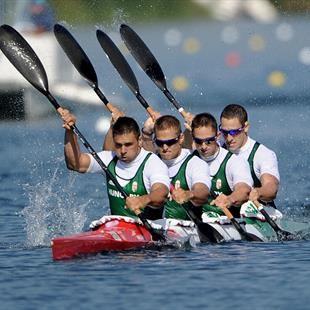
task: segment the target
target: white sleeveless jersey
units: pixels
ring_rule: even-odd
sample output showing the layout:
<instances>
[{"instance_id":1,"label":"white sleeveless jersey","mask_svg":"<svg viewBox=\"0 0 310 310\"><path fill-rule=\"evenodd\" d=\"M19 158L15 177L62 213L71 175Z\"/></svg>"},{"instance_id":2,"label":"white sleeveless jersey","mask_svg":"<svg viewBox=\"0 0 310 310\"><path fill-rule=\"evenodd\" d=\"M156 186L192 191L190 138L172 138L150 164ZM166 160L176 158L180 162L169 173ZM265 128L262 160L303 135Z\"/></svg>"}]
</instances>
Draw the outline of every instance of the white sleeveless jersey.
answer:
<instances>
[{"instance_id":1,"label":"white sleeveless jersey","mask_svg":"<svg viewBox=\"0 0 310 310\"><path fill-rule=\"evenodd\" d=\"M188 161L185 172L186 179L187 185L191 190L195 183L202 183L206 185L210 190L211 184L211 180L209 166L202 160L198 156L194 156ZM191 153L191 151L187 149L182 149L180 155L176 158L172 160L166 160L162 161L168 166L169 174L171 179L177 174L181 166L186 159Z\"/></svg>"},{"instance_id":2,"label":"white sleeveless jersey","mask_svg":"<svg viewBox=\"0 0 310 310\"><path fill-rule=\"evenodd\" d=\"M232 192L236 184L241 183L245 183L251 187L253 186L253 181L251 175L250 168L248 162L242 158L238 158L237 156L233 154L228 161L226 167L225 172L228 184ZM228 152L225 148L219 147L219 154L211 161L207 162L209 166L210 170L211 176L214 176L218 171Z\"/></svg>"},{"instance_id":3,"label":"white sleeveless jersey","mask_svg":"<svg viewBox=\"0 0 310 310\"><path fill-rule=\"evenodd\" d=\"M262 175L266 173L273 175L280 182L280 177L278 167L278 162L276 154L271 150L262 144L260 144L254 156L253 160L253 164L255 175L259 180ZM246 143L238 152L234 152L237 157L241 157L247 160L256 141L249 137Z\"/></svg>"}]
</instances>

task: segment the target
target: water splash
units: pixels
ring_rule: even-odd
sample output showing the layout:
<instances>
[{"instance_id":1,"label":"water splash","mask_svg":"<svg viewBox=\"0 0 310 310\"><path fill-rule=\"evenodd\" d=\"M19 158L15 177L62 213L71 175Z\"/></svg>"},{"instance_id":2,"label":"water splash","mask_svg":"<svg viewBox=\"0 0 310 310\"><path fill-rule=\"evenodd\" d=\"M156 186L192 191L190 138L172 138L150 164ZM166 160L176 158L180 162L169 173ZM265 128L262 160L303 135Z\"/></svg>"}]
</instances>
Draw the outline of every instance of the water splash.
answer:
<instances>
[{"instance_id":1,"label":"water splash","mask_svg":"<svg viewBox=\"0 0 310 310\"><path fill-rule=\"evenodd\" d=\"M76 176L69 173L68 179L65 185L60 185L64 177L57 167L51 177L34 185L24 185L24 189L29 198L29 205L21 211L21 215L25 218L26 242L26 246L49 246L50 240L56 236L81 232L87 219L86 210L91 201L83 204L79 204L78 199L73 189Z\"/></svg>"},{"instance_id":2,"label":"water splash","mask_svg":"<svg viewBox=\"0 0 310 310\"><path fill-rule=\"evenodd\" d=\"M128 23L129 17L128 13L121 8L117 8L113 13L111 24L112 27L118 31L119 29L119 25L123 23Z\"/></svg>"}]
</instances>

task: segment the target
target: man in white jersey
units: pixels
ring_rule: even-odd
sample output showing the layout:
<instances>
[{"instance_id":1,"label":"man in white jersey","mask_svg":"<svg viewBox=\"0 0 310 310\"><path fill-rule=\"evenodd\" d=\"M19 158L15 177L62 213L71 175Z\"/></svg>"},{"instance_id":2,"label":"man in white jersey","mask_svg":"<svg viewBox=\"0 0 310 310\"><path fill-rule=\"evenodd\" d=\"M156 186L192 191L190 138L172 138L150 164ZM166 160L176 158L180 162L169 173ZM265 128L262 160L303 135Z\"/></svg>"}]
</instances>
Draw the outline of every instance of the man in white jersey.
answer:
<instances>
[{"instance_id":1,"label":"man in white jersey","mask_svg":"<svg viewBox=\"0 0 310 310\"><path fill-rule=\"evenodd\" d=\"M277 156L272 150L250 138L248 134L249 130L248 116L246 110L241 105L235 104L230 104L223 109L220 119L221 121L220 129L221 133L224 138L227 149L233 153L238 157L242 157L249 162L252 176L254 182L254 186L248 198L253 201L259 201L265 205L271 206L275 206L273 201L276 197L278 190L280 178L279 174Z\"/></svg>"},{"instance_id":2,"label":"man in white jersey","mask_svg":"<svg viewBox=\"0 0 310 310\"><path fill-rule=\"evenodd\" d=\"M151 117L145 122L142 134L144 141L152 150L153 146L151 137L154 131L154 142L157 152L160 157L168 167L171 184L171 199L165 203L165 218L171 218L181 220L189 220L188 216L182 205L185 204L200 217L201 215L201 206L208 201L209 189L211 184L209 168L207 164L197 157L192 155L190 150L182 148L184 137L181 131L181 126L179 121L174 116L166 115L158 118L155 123Z\"/></svg>"},{"instance_id":3,"label":"man in white jersey","mask_svg":"<svg viewBox=\"0 0 310 310\"><path fill-rule=\"evenodd\" d=\"M97 154L129 196L125 200L110 178L107 175L107 187L111 213L113 215L118 215L134 217L142 212L145 218L152 219L162 218L162 207L168 197L170 183L167 166L155 155L142 149L142 141L140 137L140 130L135 120L128 117L119 117L112 127L112 133L114 144L114 151L102 151ZM63 109L61 113L64 122L65 134L65 156L67 167L71 170L77 171L81 173L104 173L99 165L90 154L81 152L76 136L70 128L76 122L76 118L67 110Z\"/></svg>"},{"instance_id":4,"label":"man in white jersey","mask_svg":"<svg viewBox=\"0 0 310 310\"><path fill-rule=\"evenodd\" d=\"M196 149L194 153L206 162L209 166L212 179L211 191L214 200L209 199L209 204L203 207L204 211L215 211L221 214L223 213L218 210L211 207L212 205L221 208L229 208L235 217L240 216L239 213L240 205L248 200L250 191L253 184L248 163L243 158L239 158L225 149L221 147L218 143L219 136L216 119L209 113L201 113L194 117L191 124L192 136L194 144Z\"/></svg>"}]
</instances>

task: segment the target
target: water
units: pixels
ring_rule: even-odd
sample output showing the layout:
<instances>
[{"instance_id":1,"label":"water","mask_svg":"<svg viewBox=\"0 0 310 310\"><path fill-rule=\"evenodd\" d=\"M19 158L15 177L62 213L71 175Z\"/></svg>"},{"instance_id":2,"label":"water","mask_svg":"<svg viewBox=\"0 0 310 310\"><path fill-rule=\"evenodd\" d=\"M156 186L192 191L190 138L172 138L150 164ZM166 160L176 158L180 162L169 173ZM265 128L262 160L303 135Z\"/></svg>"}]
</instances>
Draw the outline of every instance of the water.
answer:
<instances>
[{"instance_id":1,"label":"water","mask_svg":"<svg viewBox=\"0 0 310 310\"><path fill-rule=\"evenodd\" d=\"M166 309L227 308L252 309L307 309L310 300L309 293L310 278L309 265L310 244L308 240L265 244L235 243L220 245L204 245L189 249L142 250L125 253L111 253L63 262L52 262L49 242L54 236L78 232L86 228L92 220L107 212L107 203L104 178L97 175L80 175L67 171L63 156L63 129L56 115L47 119L34 122L0 122L0 182L0 215L1 223L0 256L1 275L0 279L1 305L3 309L66 309L75 307L82 309L101 307L108 309L152 309L159 308ZM201 104L199 91L193 92L177 93L178 98L195 113L206 109L218 116L222 108L234 97L246 106L250 114L251 136L272 148L278 154L281 177L281 187L277 201L280 210L289 218L309 223L310 205L309 168L310 164L309 137L307 130L310 122L309 93L305 86L308 81L302 80L294 85L303 89L297 97L295 88L284 87L283 96L271 94L271 89L246 78L251 70L247 67L234 73L241 79L225 89L222 83L214 81L215 89L207 95L207 105ZM78 127L95 149L100 150L103 136L95 131L95 124L99 117L108 114L102 107L81 107L75 110L78 117ZM141 83L163 114L174 111L155 88L148 92L152 85L144 78ZM145 113L127 92L128 102L124 108L131 116L133 109L140 124L145 117ZM290 67L289 76L303 76L306 69L299 66ZM210 75L199 72L199 79L206 84L211 79ZM177 71L183 61L167 68L168 72ZM272 55L276 67L282 63L277 61L277 55ZM280 58L292 59L284 51ZM121 82L111 79L116 88ZM42 104L50 104L42 96ZM163 51L158 47L162 54L161 59L165 59ZM306 29L300 36L307 34Z\"/></svg>"}]
</instances>

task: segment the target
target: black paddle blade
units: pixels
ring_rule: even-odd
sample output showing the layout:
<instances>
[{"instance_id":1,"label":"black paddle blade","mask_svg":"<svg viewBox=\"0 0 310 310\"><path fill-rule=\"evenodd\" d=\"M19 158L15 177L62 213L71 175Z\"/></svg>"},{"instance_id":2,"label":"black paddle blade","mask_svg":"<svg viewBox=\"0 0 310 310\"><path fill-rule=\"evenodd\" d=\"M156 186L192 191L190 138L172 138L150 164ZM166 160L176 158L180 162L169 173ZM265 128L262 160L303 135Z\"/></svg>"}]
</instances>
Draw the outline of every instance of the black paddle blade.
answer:
<instances>
[{"instance_id":1,"label":"black paddle blade","mask_svg":"<svg viewBox=\"0 0 310 310\"><path fill-rule=\"evenodd\" d=\"M136 96L139 92L139 86L135 75L132 70L127 61L118 48L107 34L100 30L96 31L97 38L102 48L109 59L117 71L130 89Z\"/></svg>"},{"instance_id":2,"label":"black paddle blade","mask_svg":"<svg viewBox=\"0 0 310 310\"><path fill-rule=\"evenodd\" d=\"M280 241L290 241L298 239L296 238L298 237L294 234L287 231L282 230L278 232L277 235Z\"/></svg>"},{"instance_id":3,"label":"black paddle blade","mask_svg":"<svg viewBox=\"0 0 310 310\"><path fill-rule=\"evenodd\" d=\"M59 24L54 25L54 33L57 40L71 62L77 70L90 85L94 88L98 88L98 81L96 73L92 64L82 48L79 44L67 29Z\"/></svg>"},{"instance_id":4,"label":"black paddle blade","mask_svg":"<svg viewBox=\"0 0 310 310\"><path fill-rule=\"evenodd\" d=\"M197 228L198 235L201 242L205 242L218 243L225 241L223 236L212 226L210 224L202 222L202 221L191 207L185 204L182 205L186 212L189 218L193 221Z\"/></svg>"},{"instance_id":5,"label":"black paddle blade","mask_svg":"<svg viewBox=\"0 0 310 310\"><path fill-rule=\"evenodd\" d=\"M200 241L203 242L220 243L225 241L224 237L212 226L209 224L201 221L197 223L196 224L198 233Z\"/></svg>"},{"instance_id":6,"label":"black paddle blade","mask_svg":"<svg viewBox=\"0 0 310 310\"><path fill-rule=\"evenodd\" d=\"M48 81L46 73L44 68L40 60L29 44L27 42L14 28L8 25L2 25L0 28L0 48L4 54L8 59L23 76L26 80L42 93L45 95L49 95L48 86Z\"/></svg>"},{"instance_id":7,"label":"black paddle blade","mask_svg":"<svg viewBox=\"0 0 310 310\"><path fill-rule=\"evenodd\" d=\"M128 49L138 63L144 71L162 91L166 90L167 86L165 77L163 72L158 62L152 53L143 41L134 30L127 25L123 24L120 27L120 33L123 40Z\"/></svg>"},{"instance_id":8,"label":"black paddle blade","mask_svg":"<svg viewBox=\"0 0 310 310\"><path fill-rule=\"evenodd\" d=\"M166 240L166 236L164 230L154 229L148 221L143 213L140 213L138 216L139 218L142 222L146 228L150 233L152 235L152 239L155 241L165 242Z\"/></svg>"},{"instance_id":9,"label":"black paddle blade","mask_svg":"<svg viewBox=\"0 0 310 310\"><path fill-rule=\"evenodd\" d=\"M274 230L276 233L279 241L287 241L296 240L296 235L287 231L281 229L277 224L269 215L264 209L260 209L260 211L264 216L266 220Z\"/></svg>"},{"instance_id":10,"label":"black paddle blade","mask_svg":"<svg viewBox=\"0 0 310 310\"><path fill-rule=\"evenodd\" d=\"M262 242L263 240L259 238L259 237L251 233L249 233L243 229L239 223L235 218L231 218L230 220L231 222L234 226L241 236L241 238L247 241L255 241Z\"/></svg>"},{"instance_id":11,"label":"black paddle blade","mask_svg":"<svg viewBox=\"0 0 310 310\"><path fill-rule=\"evenodd\" d=\"M279 231L276 231L277 236L279 241L292 241L297 239L299 237L295 235L297 234L294 234L290 232L280 229Z\"/></svg>"}]
</instances>

